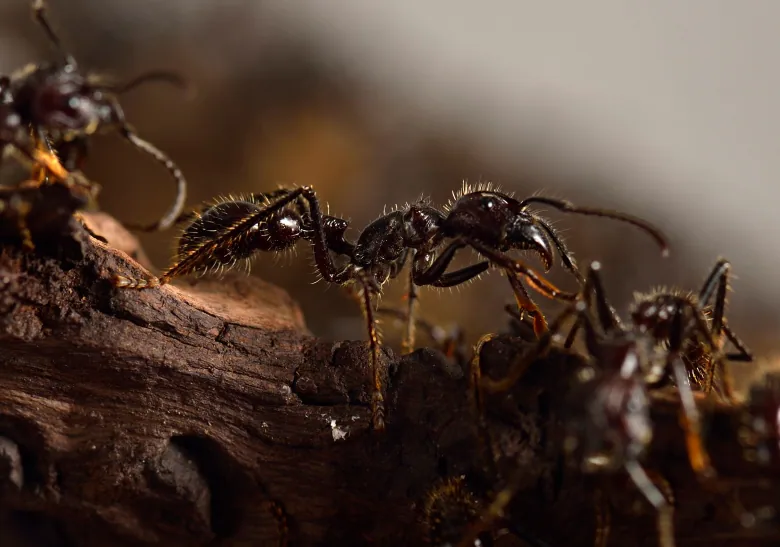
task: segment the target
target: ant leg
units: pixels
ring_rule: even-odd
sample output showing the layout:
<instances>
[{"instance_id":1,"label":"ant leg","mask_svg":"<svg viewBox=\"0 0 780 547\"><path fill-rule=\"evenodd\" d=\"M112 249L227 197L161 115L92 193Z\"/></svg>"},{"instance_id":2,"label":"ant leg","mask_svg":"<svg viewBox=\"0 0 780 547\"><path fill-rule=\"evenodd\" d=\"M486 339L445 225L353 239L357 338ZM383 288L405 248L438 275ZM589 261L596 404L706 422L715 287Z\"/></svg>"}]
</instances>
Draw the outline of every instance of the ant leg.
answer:
<instances>
[{"instance_id":1,"label":"ant leg","mask_svg":"<svg viewBox=\"0 0 780 547\"><path fill-rule=\"evenodd\" d=\"M532 285L534 289L551 299L556 299L568 301L576 301L578 293L567 293L562 291L544 278L534 270L528 267L524 263L515 260L504 253L495 250L475 240L468 240L467 244L494 264L504 269L522 276Z\"/></svg>"},{"instance_id":2,"label":"ant leg","mask_svg":"<svg viewBox=\"0 0 780 547\"><path fill-rule=\"evenodd\" d=\"M687 370L681 356L679 347L672 347L668 350L667 365L671 366L681 402L681 425L684 430L688 452L689 461L694 472L701 477L708 479L712 478L715 473L711 465L709 456L704 445L701 433L701 423L697 405L688 378ZM682 314L677 313L678 317Z\"/></svg>"},{"instance_id":3,"label":"ant leg","mask_svg":"<svg viewBox=\"0 0 780 547\"><path fill-rule=\"evenodd\" d=\"M538 339L548 330L548 324L542 312L529 296L527 291L516 273L506 270L506 274L514 293L517 305L520 311L526 312L532 317L534 332Z\"/></svg>"},{"instance_id":4,"label":"ant leg","mask_svg":"<svg viewBox=\"0 0 780 547\"><path fill-rule=\"evenodd\" d=\"M415 318L415 329L424 332L429 339L434 342L436 348L440 350L447 357L451 359L457 364L462 366L466 361L463 347L464 341L464 334L461 328L456 326L449 333L440 327L420 318ZM375 311L379 315L391 316L400 321L407 321L407 312L398 309L386 307L380 307Z\"/></svg>"},{"instance_id":5,"label":"ant leg","mask_svg":"<svg viewBox=\"0 0 780 547\"><path fill-rule=\"evenodd\" d=\"M289 525L286 511L280 502L276 500L270 500L267 505L271 516L276 520L279 537L277 545L280 547L287 547L289 543Z\"/></svg>"},{"instance_id":6,"label":"ant leg","mask_svg":"<svg viewBox=\"0 0 780 547\"><path fill-rule=\"evenodd\" d=\"M654 239L660 247L662 251L662 256L668 256L669 252L668 240L661 230L657 228L648 222L634 216L608 210L593 208L576 206L570 201L540 196L532 196L525 199L520 202L520 208L525 209L530 203L541 203L553 207L558 210L567 213L609 218L631 224L644 231Z\"/></svg>"},{"instance_id":7,"label":"ant leg","mask_svg":"<svg viewBox=\"0 0 780 547\"><path fill-rule=\"evenodd\" d=\"M80 223L82 227L87 233L91 237L105 244L108 244L108 240L104 237L98 234L91 229L86 222L83 216L79 213L74 213L74 218Z\"/></svg>"},{"instance_id":8,"label":"ant leg","mask_svg":"<svg viewBox=\"0 0 780 547\"><path fill-rule=\"evenodd\" d=\"M657 527L658 525L659 543L659 547L674 547L675 543L674 537L673 520L673 495L669 500L654 483L648 474L636 460L631 459L625 462L625 468L633 483L649 502L655 507L658 514ZM669 484L662 478L664 489L668 495L672 494Z\"/></svg>"},{"instance_id":9,"label":"ant leg","mask_svg":"<svg viewBox=\"0 0 780 547\"><path fill-rule=\"evenodd\" d=\"M384 417L385 413L383 389L383 376L385 371L381 370L379 357L380 335L374 315L373 304L373 292L374 288L369 280L360 275L357 280L361 287L358 296L367 326L371 359L371 367L373 379L373 384L371 400L372 426L375 431L384 431L385 427Z\"/></svg>"},{"instance_id":10,"label":"ant leg","mask_svg":"<svg viewBox=\"0 0 780 547\"><path fill-rule=\"evenodd\" d=\"M417 286L414 280L414 270L412 266L409 271L408 282L408 290L406 295L407 307L405 331L401 346L402 355L413 352L415 347L415 340L416 314L418 307L418 298Z\"/></svg>"},{"instance_id":11,"label":"ant leg","mask_svg":"<svg viewBox=\"0 0 780 547\"><path fill-rule=\"evenodd\" d=\"M33 0L32 6L34 18L41 26L54 46L64 57L67 65L74 67L76 66L76 62L73 56L65 52L60 40L49 23L46 14L45 0Z\"/></svg>"},{"instance_id":12,"label":"ant leg","mask_svg":"<svg viewBox=\"0 0 780 547\"><path fill-rule=\"evenodd\" d=\"M472 410L477 419L477 435L481 445L483 462L489 467L490 476L497 476L496 459L492 437L486 423L483 383L480 358L482 349L486 343L495 338L495 334L486 334L479 339L473 349L472 357L469 361L469 391Z\"/></svg>"},{"instance_id":13,"label":"ant leg","mask_svg":"<svg viewBox=\"0 0 780 547\"><path fill-rule=\"evenodd\" d=\"M594 502L596 526L594 537L594 547L606 547L608 542L611 525L611 510L605 494L603 490L597 489L595 495L595 504Z\"/></svg>"},{"instance_id":14,"label":"ant leg","mask_svg":"<svg viewBox=\"0 0 780 547\"><path fill-rule=\"evenodd\" d=\"M30 204L18 195L13 195L9 201L9 207L15 212L17 219L17 227L22 243L23 250L30 252L35 249L31 233L27 224L27 218L32 208Z\"/></svg>"},{"instance_id":15,"label":"ant leg","mask_svg":"<svg viewBox=\"0 0 780 547\"><path fill-rule=\"evenodd\" d=\"M508 373L504 378L497 380L488 377L482 378L481 385L484 390L491 393L507 391L522 377L528 368L535 360L541 356L551 347L554 335L558 333L562 327L563 323L571 316L577 313L584 313L586 307L584 302L580 301L575 304L568 306L556 319L549 328L538 340L535 346L525 353L515 358L509 369Z\"/></svg>"},{"instance_id":16,"label":"ant leg","mask_svg":"<svg viewBox=\"0 0 780 547\"><path fill-rule=\"evenodd\" d=\"M737 350L737 353L728 353L726 356L728 360L744 362L752 362L754 358L751 351L747 347L737 336L728 325L724 319L723 329L725 334L729 340Z\"/></svg>"}]
</instances>

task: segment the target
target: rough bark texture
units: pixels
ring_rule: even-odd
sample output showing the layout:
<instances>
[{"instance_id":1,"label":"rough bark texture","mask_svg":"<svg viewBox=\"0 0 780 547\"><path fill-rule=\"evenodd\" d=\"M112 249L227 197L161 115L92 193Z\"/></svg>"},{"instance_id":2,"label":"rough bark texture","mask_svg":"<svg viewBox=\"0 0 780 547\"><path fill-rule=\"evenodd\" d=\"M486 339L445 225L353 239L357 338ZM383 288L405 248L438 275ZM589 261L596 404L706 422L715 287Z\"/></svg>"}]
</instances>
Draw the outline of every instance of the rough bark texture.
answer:
<instances>
[{"instance_id":1,"label":"rough bark texture","mask_svg":"<svg viewBox=\"0 0 780 547\"><path fill-rule=\"evenodd\" d=\"M85 203L54 187L22 196L33 207L27 217L37 251L21 251L16 218L7 205L0 221L0 483L0 536L2 545L123 546L277 545L283 523L273 515L284 509L290 545L420 545L420 504L429 488L442 476L485 476L465 375L437 352L424 349L398 359L389 350L388 431L381 435L370 432L368 355L365 343L321 341L307 332L300 310L286 293L258 279L238 275L142 291L113 289L112 274L141 271L132 257L145 260L136 242L105 216L87 215L87 225L110 240L108 245L91 238L70 214ZM545 446L547 431L554 423L561 379L569 375L577 356L556 352L533 367L521 387L489 405L488 423L498 445L524 473L523 488L508 517L551 546L592 546L594 527L593 485L607 488L613 509L611 545L656 545L654 512L624 480L586 480L567 467L557 497L554 493L555 460ZM743 409L710 404L707 408L708 442L721 479L719 492L702 488L689 470L674 397L658 395L653 403L656 432L648 466L666 475L675 491L678 545L777 545L780 540L776 516L779 461L774 451L767 465L754 464L744 446ZM482 360L486 373L501 373L521 345L505 335L485 345ZM8 206L10 193L0 197Z\"/></svg>"}]
</instances>

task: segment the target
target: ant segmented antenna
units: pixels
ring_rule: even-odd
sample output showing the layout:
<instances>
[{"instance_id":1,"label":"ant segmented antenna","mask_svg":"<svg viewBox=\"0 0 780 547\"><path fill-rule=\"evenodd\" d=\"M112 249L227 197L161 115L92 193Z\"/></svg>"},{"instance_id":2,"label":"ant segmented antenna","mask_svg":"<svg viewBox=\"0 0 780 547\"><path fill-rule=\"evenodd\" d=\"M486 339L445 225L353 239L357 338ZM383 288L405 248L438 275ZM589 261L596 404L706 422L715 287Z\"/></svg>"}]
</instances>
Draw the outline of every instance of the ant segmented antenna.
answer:
<instances>
[{"instance_id":1,"label":"ant segmented antenna","mask_svg":"<svg viewBox=\"0 0 780 547\"><path fill-rule=\"evenodd\" d=\"M43 29L50 41L65 60L65 64L73 69L77 66L75 58L65 50L58 36L49 22L47 16L47 10L45 0L33 0L32 8L34 18Z\"/></svg>"},{"instance_id":2,"label":"ant segmented antenna","mask_svg":"<svg viewBox=\"0 0 780 547\"><path fill-rule=\"evenodd\" d=\"M173 178L177 185L177 191L175 200L173 204L160 220L153 224L137 226L135 225L128 225L139 231L143 231L148 232L165 230L171 227L182 213L186 201L187 189L187 182L180 168L163 152L147 141L139 137L130 126L125 125L120 130L120 134L138 149L143 152L151 156L159 163L163 165Z\"/></svg>"}]
</instances>

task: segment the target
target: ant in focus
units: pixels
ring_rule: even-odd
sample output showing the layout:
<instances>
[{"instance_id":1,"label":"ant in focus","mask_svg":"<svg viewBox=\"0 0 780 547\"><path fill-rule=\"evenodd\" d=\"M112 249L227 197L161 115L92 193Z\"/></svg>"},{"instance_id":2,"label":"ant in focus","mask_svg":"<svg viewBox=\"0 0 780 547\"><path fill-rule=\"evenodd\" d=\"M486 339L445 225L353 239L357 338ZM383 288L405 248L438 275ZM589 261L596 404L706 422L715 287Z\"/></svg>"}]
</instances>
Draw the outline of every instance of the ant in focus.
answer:
<instances>
[{"instance_id":1,"label":"ant in focus","mask_svg":"<svg viewBox=\"0 0 780 547\"><path fill-rule=\"evenodd\" d=\"M483 190L465 193L444 213L423 200L383 215L363 229L355 242L348 241L344 235L350 223L340 218L322 214L320 203L313 188L307 186L251 196L247 199L227 199L196 213L179 240L177 261L158 278L134 279L119 275L113 280L117 287L142 289L164 285L176 277L198 272L221 271L259 251L280 251L290 248L302 239L312 243L317 270L325 281L350 288L357 286L356 294L362 306L368 330L373 374L372 423L376 430L384 429L383 371L379 364L379 334L375 318L374 301L386 281L397 277L409 261L411 286L453 287L474 279L493 265L508 272L518 303L533 316L537 333L546 329L546 322L520 281L521 276L535 289L550 298L572 300L578 295L563 292L521 261L511 258L506 252L512 249L533 250L539 254L548 270L552 266L553 247L557 248L567 268L576 273L576 267L568 250L546 221L526 211L529 203L545 203L567 212L615 218L641 227L666 248L666 241L659 231L643 221L615 212L577 207L569 202L536 196L519 202L504 194ZM469 246L488 260L450 272L446 271L458 250ZM346 262L338 267L332 254L345 256ZM412 313L407 320L415 321Z\"/></svg>"},{"instance_id":2,"label":"ant in focus","mask_svg":"<svg viewBox=\"0 0 780 547\"><path fill-rule=\"evenodd\" d=\"M170 72L149 72L124 85L111 84L94 75L82 73L74 57L64 51L60 41L47 19L44 0L32 0L34 18L63 57L63 61L42 65L30 65L10 77L0 76L0 128L1 144L11 144L23 154L30 157L61 181L67 180L66 171L80 168L85 158L88 138L97 133L114 130L138 149L151 156L165 167L177 183L177 194L174 203L161 219L152 225L133 227L144 232L168 229L181 213L186 197L186 180L176 164L152 144L140 138L126 120L117 96L143 83L156 80L184 86L183 78ZM30 149L29 129L32 133L35 149L48 148L50 155ZM37 174L39 183L43 183L47 176L43 171Z\"/></svg>"}]
</instances>

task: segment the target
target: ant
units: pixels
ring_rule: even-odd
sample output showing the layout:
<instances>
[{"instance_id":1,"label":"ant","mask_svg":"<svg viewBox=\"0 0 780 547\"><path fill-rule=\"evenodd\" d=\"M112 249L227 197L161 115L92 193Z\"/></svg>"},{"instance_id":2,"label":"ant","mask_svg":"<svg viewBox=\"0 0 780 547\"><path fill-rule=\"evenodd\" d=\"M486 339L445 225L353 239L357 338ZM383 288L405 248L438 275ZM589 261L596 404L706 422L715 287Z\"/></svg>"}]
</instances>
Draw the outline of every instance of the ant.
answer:
<instances>
[{"instance_id":1,"label":"ant","mask_svg":"<svg viewBox=\"0 0 780 547\"><path fill-rule=\"evenodd\" d=\"M697 294L677 290L659 289L651 293L636 295L631 311L632 322L641 330L649 332L658 343L668 343L673 336L672 330L675 315L681 312L683 333L676 335L684 340L682 355L695 381L707 395L713 391L716 368L719 369L723 395L731 403L735 402L734 386L732 376L723 359L716 359L714 354L720 350L724 335L738 351L725 354L725 361L753 362L753 355L727 324L725 317L725 310L731 264L721 257L716 263ZM665 378L661 377L665 369L659 369L650 374L647 379L654 387L663 383ZM714 305L709 306L714 297Z\"/></svg>"},{"instance_id":2,"label":"ant","mask_svg":"<svg viewBox=\"0 0 780 547\"><path fill-rule=\"evenodd\" d=\"M499 268L506 273L519 308L533 318L535 332L539 335L547 330L547 323L541 311L530 297L521 280L523 278L537 291L550 298L571 301L576 300L576 294L562 292L525 265L507 254L510 250L528 250L536 253L542 261L545 273L550 271L556 250L564 266L582 286L583 280L572 254L547 219L528 210L532 204L546 205L565 213L609 218L633 225L648 233L661 247L663 256L668 256L668 243L661 231L642 219L615 211L578 206L568 201L536 195L520 200L495 188L489 183L472 186L465 184L443 211L429 210L427 222L435 221L439 227L437 240L429 247L411 248L413 254L407 298L407 325L404 348L407 352L414 348L414 318L416 310L417 286L432 285L438 287L450 287L475 279L491 266ZM448 274L442 274L449 266L458 250L469 246L487 260ZM442 238L452 239L434 262L434 253L441 244ZM450 276L451 284L441 284L440 275ZM411 212L415 206L405 208Z\"/></svg>"},{"instance_id":3,"label":"ant","mask_svg":"<svg viewBox=\"0 0 780 547\"><path fill-rule=\"evenodd\" d=\"M467 483L465 475L440 479L427 492L422 505L422 524L425 534L424 538L427 543L435 547L452 547L456 545L468 527L476 522L482 513L484 502ZM501 523L503 531L508 531L526 544L532 547L549 547L546 543L518 527L508 518ZM469 545L469 547L493 547L495 538L492 531L485 530L479 533Z\"/></svg>"},{"instance_id":4,"label":"ant","mask_svg":"<svg viewBox=\"0 0 780 547\"><path fill-rule=\"evenodd\" d=\"M97 133L114 130L139 150L150 155L167 169L177 183L177 196L170 210L153 225L133 227L143 231L163 230L169 228L182 211L186 197L186 180L174 162L153 145L139 137L126 120L117 96L143 83L156 80L183 85L181 77L169 72L149 72L124 85L114 85L95 75L82 73L74 57L65 52L57 35L47 20L44 0L32 0L32 7L34 18L63 57L62 61L44 65L30 65L10 77L0 76L0 144L12 144L23 153L41 164L59 180L66 180L65 171L81 166L85 156L88 138ZM50 156L31 150L25 130L30 130L39 147L49 148ZM51 158L57 158L60 153L64 164L55 163ZM43 182L46 174L38 174L39 182Z\"/></svg>"},{"instance_id":5,"label":"ant","mask_svg":"<svg viewBox=\"0 0 780 547\"><path fill-rule=\"evenodd\" d=\"M574 373L574 386L568 394L565 406L568 411L562 449L580 463L580 469L587 474L614 474L623 469L636 487L658 512L659 543L663 547L672 547L674 543L672 516L673 493L665 479L643 467L641 460L649 448L653 434L650 412L649 386L645 380L646 370L653 358L654 341L646 331L635 325L630 328L623 325L608 302L600 275L600 264L594 261L589 268L581 296L561 313L533 347L512 364L506 376L499 380L482 376L477 356L481 346L491 335L483 338L476 348L471 371L474 398L483 401L485 393L505 392L516 383L534 361L547 353L558 334L569 319L576 316L575 328L584 328L588 362ZM665 367L671 368L678 384L684 415L684 422L691 460L703 462L693 469L703 472L707 469L699 429L699 418L691 389L687 382L687 371L681 357L684 310L680 307L673 313L670 346L663 358ZM521 470L516 470L482 516L480 526L475 526L459 545L465 546L474 535L501 515L518 491ZM599 509L597 516L596 543L602 545L606 543L609 516ZM479 422L485 436L485 425Z\"/></svg>"},{"instance_id":6,"label":"ant","mask_svg":"<svg viewBox=\"0 0 780 547\"><path fill-rule=\"evenodd\" d=\"M282 188L269 194L252 195L247 199L225 199L196 214L179 239L177 261L158 278L136 279L118 275L113 281L117 287L142 289L166 284L176 277L197 272L221 271L259 251L280 251L290 248L302 239L311 242L318 271L327 282L357 289L355 294L362 306L368 330L373 373L372 424L376 430L384 430L383 373L379 364L379 336L373 304L384 283L397 277L407 263L411 262L410 276L411 286L453 287L474 279L494 264L509 272L518 303L533 314L536 328L546 328L546 322L518 278L525 277L531 286L551 298L574 300L577 295L563 292L532 269L506 254L509 249L529 249L540 254L548 270L552 263L552 247L556 246L569 269L577 270L567 249L546 221L525 211L530 202L548 203L564 211L615 218L642 227L666 248L666 241L659 231L643 221L619 213L577 207L569 202L536 196L519 202L504 194L488 191L475 191L462 196L444 213L423 200L383 215L363 229L355 242L348 241L344 234L350 223L340 218L322 214L320 203L313 188L306 186L294 189ZM446 271L458 250L469 246L488 260L450 272ZM331 253L346 256L346 263L338 267Z\"/></svg>"}]
</instances>

